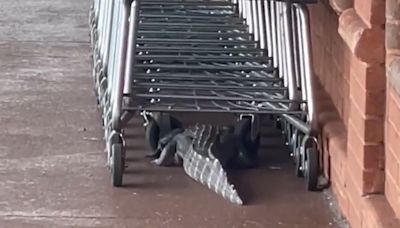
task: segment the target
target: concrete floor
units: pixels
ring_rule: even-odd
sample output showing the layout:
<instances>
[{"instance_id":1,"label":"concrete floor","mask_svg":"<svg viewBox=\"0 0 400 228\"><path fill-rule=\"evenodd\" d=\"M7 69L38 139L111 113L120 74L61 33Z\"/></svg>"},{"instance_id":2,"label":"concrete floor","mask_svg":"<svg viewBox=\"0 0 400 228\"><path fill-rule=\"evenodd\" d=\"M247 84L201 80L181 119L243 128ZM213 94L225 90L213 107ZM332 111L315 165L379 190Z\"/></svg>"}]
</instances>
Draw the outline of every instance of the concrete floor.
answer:
<instances>
[{"instance_id":1,"label":"concrete floor","mask_svg":"<svg viewBox=\"0 0 400 228\"><path fill-rule=\"evenodd\" d=\"M335 227L333 216L322 193L309 193L304 190L303 180L294 177L293 168L277 133L268 133L273 139L263 141L263 165L260 169L231 174L233 180L248 205L241 207L231 205L185 176L181 168L155 168L144 158L143 131L134 120L129 131L129 166L124 181L126 186L119 189L111 187L103 151L102 132L99 116L92 93L87 22L89 0L13 0L0 0L0 125L0 228L23 227L33 228L56 227L232 227L305 227Z\"/></svg>"}]
</instances>

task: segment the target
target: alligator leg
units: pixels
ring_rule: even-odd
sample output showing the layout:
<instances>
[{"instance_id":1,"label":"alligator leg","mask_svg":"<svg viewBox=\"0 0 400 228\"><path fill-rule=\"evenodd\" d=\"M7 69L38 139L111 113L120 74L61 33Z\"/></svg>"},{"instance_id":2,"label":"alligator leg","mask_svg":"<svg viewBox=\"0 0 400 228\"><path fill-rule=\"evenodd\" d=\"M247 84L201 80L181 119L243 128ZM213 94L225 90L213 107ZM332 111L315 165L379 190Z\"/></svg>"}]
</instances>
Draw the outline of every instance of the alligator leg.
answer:
<instances>
[{"instance_id":1,"label":"alligator leg","mask_svg":"<svg viewBox=\"0 0 400 228\"><path fill-rule=\"evenodd\" d=\"M175 129L170 132L169 133L159 140L158 144L158 148L157 149L154 153L150 153L145 156L147 157L154 158L158 158L161 154L163 150L170 141L178 134L183 132L185 130L181 129L177 128L178 129Z\"/></svg>"},{"instance_id":2,"label":"alligator leg","mask_svg":"<svg viewBox=\"0 0 400 228\"><path fill-rule=\"evenodd\" d=\"M159 166L171 166L175 165L176 144L176 140L174 140L172 139L162 150L159 158L156 159L151 162Z\"/></svg>"}]
</instances>

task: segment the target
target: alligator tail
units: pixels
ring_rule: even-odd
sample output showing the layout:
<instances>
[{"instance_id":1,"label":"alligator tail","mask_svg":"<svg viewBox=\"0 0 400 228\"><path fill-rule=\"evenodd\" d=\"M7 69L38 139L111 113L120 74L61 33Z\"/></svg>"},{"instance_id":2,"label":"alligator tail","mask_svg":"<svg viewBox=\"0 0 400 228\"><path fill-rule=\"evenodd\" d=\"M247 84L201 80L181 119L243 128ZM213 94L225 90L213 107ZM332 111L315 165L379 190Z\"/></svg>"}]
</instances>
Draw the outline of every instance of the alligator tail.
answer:
<instances>
[{"instance_id":1,"label":"alligator tail","mask_svg":"<svg viewBox=\"0 0 400 228\"><path fill-rule=\"evenodd\" d=\"M243 202L238 193L234 187L234 185L229 183L226 171L224 169L218 160L219 159L212 159L203 156L197 153L191 148L190 154L186 156L187 160L183 164L185 172L196 181L206 186L227 200L231 202L239 205L243 205Z\"/></svg>"}]
</instances>

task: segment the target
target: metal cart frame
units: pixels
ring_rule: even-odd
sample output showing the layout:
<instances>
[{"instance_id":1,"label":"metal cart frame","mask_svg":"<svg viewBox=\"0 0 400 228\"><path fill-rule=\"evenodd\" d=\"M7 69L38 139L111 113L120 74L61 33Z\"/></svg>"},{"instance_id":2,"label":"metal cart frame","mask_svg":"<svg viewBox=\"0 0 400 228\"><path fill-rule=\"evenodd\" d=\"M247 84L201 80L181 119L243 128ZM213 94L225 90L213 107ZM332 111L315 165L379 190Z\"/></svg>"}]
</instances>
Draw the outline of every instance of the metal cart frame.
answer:
<instances>
[{"instance_id":1,"label":"metal cart frame","mask_svg":"<svg viewBox=\"0 0 400 228\"><path fill-rule=\"evenodd\" d=\"M230 113L237 116L240 121L249 121L249 133L253 136L258 133L259 117L269 115L274 118L285 136L296 166L296 175L305 177L308 190L317 190L319 172L316 110L315 105L308 9L305 3L314 3L314 0L295 1L287 0L145 0L94 0L89 17L91 43L93 52L93 73L94 89L102 115L107 155L107 163L111 170L113 186L121 186L125 163L125 158L123 129L131 118L136 114L142 114L146 127L158 125L162 132L168 131L175 124L169 113L182 112Z\"/></svg>"}]
</instances>

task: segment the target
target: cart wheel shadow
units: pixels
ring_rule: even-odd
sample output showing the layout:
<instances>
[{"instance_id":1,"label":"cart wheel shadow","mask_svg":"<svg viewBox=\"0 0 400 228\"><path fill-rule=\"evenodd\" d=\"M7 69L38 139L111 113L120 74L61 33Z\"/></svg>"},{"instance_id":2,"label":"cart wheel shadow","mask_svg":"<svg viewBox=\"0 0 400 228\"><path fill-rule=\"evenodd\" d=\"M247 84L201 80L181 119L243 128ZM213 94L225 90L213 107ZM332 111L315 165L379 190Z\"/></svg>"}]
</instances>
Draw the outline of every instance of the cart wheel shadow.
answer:
<instances>
[{"instance_id":1,"label":"cart wheel shadow","mask_svg":"<svg viewBox=\"0 0 400 228\"><path fill-rule=\"evenodd\" d=\"M244 205L250 205L266 203L279 194L279 185L283 181L279 176L287 176L287 174L292 167L291 160L288 150L284 145L284 141L279 131L269 126L267 126L264 131L269 131L265 133L261 132L263 136L267 135L272 135L275 137L263 137L259 151L259 155L258 166L252 169L244 170L229 170L229 178L231 182L235 187L244 202Z\"/></svg>"}]
</instances>

